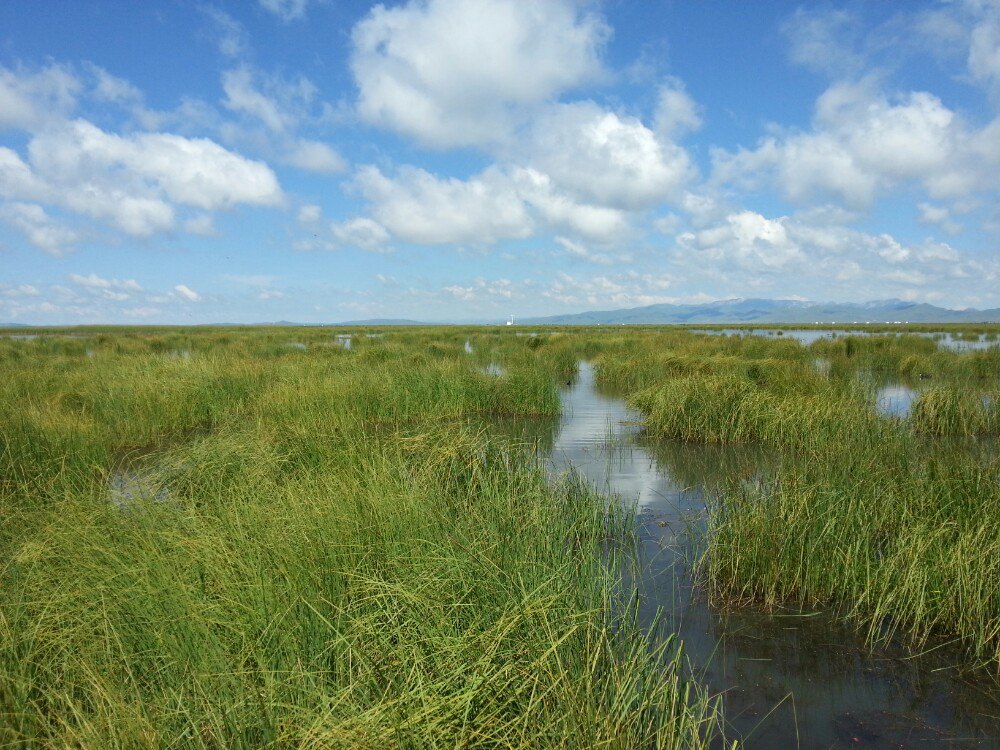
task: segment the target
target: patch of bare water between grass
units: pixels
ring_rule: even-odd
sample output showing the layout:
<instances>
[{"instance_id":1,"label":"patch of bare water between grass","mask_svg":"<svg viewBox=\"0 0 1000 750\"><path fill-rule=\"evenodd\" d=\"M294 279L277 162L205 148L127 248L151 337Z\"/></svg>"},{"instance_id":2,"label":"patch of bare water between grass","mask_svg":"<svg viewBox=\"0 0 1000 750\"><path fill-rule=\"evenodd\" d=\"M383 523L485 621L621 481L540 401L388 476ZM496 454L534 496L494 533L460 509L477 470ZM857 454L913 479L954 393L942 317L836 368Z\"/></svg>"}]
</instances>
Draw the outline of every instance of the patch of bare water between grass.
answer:
<instances>
[{"instance_id":1,"label":"patch of bare water between grass","mask_svg":"<svg viewBox=\"0 0 1000 750\"><path fill-rule=\"evenodd\" d=\"M824 613L790 611L773 613L747 608L725 611L712 607L694 578L691 564L701 548L710 496L728 480L751 482L779 459L773 453L747 446L713 446L652 439L641 433L641 417L613 394L603 393L596 386L593 367L581 362L579 376L563 392L563 413L560 418L505 423L502 428L518 438L536 443L547 458L549 470L556 474L574 469L604 491L637 504L639 524L638 577L625 582L640 592L640 617L649 628L659 619L659 634L679 633L694 674L709 690L722 695L731 738L745 739L748 747L781 749L876 748L983 748L1000 746L1000 710L995 695L964 681L953 667L959 656L939 652L918 659L892 646L872 652L852 629ZM915 395L899 387L879 395L884 409L897 412L909 407Z\"/></svg>"}]
</instances>

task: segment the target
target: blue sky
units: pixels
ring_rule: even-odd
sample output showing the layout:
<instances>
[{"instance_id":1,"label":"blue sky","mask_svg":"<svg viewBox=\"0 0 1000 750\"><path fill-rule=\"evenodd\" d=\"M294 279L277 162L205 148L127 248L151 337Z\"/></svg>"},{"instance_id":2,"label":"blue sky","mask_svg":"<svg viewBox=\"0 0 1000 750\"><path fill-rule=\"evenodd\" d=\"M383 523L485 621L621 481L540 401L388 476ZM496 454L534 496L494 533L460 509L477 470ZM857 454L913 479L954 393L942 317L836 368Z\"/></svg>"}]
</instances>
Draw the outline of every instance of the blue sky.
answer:
<instances>
[{"instance_id":1,"label":"blue sky","mask_svg":"<svg viewBox=\"0 0 1000 750\"><path fill-rule=\"evenodd\" d=\"M620 0L424 0L381 4L328 0L110 2L10 0L0 5L0 322L81 323L331 322L372 317L472 320L743 297L851 301L902 298L954 307L1000 307L1000 1L810 3Z\"/></svg>"}]
</instances>

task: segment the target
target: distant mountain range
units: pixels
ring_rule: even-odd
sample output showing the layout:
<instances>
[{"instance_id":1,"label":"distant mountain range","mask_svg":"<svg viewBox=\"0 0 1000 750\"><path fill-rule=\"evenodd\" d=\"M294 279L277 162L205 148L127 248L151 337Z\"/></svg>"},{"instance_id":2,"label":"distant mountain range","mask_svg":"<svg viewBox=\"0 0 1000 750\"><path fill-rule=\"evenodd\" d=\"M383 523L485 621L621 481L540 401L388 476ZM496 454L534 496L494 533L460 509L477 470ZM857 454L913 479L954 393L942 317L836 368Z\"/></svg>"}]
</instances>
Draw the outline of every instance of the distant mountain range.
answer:
<instances>
[{"instance_id":1,"label":"distant mountain range","mask_svg":"<svg viewBox=\"0 0 1000 750\"><path fill-rule=\"evenodd\" d=\"M975 309L955 310L924 304L891 299L862 303L817 303L792 300L748 299L732 299L702 304L688 305L658 304L641 307L519 319L517 323L527 325L714 324L787 324L836 323L840 324L901 322L920 323L961 323L1000 322L1000 309L979 310Z\"/></svg>"},{"instance_id":2,"label":"distant mountain range","mask_svg":"<svg viewBox=\"0 0 1000 750\"><path fill-rule=\"evenodd\" d=\"M285 320L258 322L249 324L255 326L300 327L366 326L422 326L448 324L447 322L438 324L417 321L406 319L381 318L377 319L356 320L332 323L303 323ZM247 324L233 323L213 323L212 326L238 326Z\"/></svg>"},{"instance_id":3,"label":"distant mountain range","mask_svg":"<svg viewBox=\"0 0 1000 750\"><path fill-rule=\"evenodd\" d=\"M819 303L794 300L750 299L731 299L707 303L687 305L658 304L641 307L517 319L517 325L581 325L760 324L843 324L866 323L879 324L899 322L920 323L1000 323L1000 308L983 310L973 309L955 310L922 303L916 303L893 299L859 303ZM253 325L295 326L314 325L351 326L418 326L455 324L470 325L503 325L500 320L422 322L410 319L376 318L328 324L303 324L290 321L262 322ZM25 323L5 323L1 327L25 327ZM214 325L246 325L232 323Z\"/></svg>"},{"instance_id":4,"label":"distant mountain range","mask_svg":"<svg viewBox=\"0 0 1000 750\"><path fill-rule=\"evenodd\" d=\"M434 324L407 319L380 318L376 319L355 320L332 324L339 326L417 326L432 325Z\"/></svg>"},{"instance_id":5,"label":"distant mountain range","mask_svg":"<svg viewBox=\"0 0 1000 750\"><path fill-rule=\"evenodd\" d=\"M658 304L640 307L516 319L517 325L599 325L740 324L843 324L866 323L879 324L900 322L919 323L1000 323L1000 309L971 309L957 310L894 299L880 300L863 303L820 303L795 300L747 299L740 298L693 305ZM334 325L348 326L440 325L449 323L432 323L403 319L371 319L342 322ZM498 321L466 321L461 324L497 324Z\"/></svg>"}]
</instances>

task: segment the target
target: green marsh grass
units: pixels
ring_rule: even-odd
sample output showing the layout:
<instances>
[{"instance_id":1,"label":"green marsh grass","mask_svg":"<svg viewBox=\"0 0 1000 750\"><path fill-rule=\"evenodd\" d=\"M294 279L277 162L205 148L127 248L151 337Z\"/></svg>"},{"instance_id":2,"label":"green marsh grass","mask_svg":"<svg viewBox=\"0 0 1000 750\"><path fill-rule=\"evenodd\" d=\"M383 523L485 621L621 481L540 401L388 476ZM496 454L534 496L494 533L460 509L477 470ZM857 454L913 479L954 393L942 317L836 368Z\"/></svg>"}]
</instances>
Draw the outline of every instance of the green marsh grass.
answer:
<instances>
[{"instance_id":1,"label":"green marsh grass","mask_svg":"<svg viewBox=\"0 0 1000 750\"><path fill-rule=\"evenodd\" d=\"M722 495L711 517L706 565L713 591L724 601L735 603L753 601L770 606L797 603L831 608L859 624L874 643L899 635L921 650L957 637L969 653L969 664L982 664L995 672L1000 662L1000 535L998 531L1000 463L995 454L973 460L949 454L921 456L918 450L864 453L852 448L831 452L830 460L786 461L778 477L731 487Z\"/></svg>"},{"instance_id":2,"label":"green marsh grass","mask_svg":"<svg viewBox=\"0 0 1000 750\"><path fill-rule=\"evenodd\" d=\"M707 747L720 733L718 705L685 676L682 652L670 639L655 648L631 616L618 575L635 526L631 515L573 478L551 486L527 449L469 426L484 417L557 413L559 377L573 377L577 343L555 339L541 344L481 335L483 355L503 359L504 377L485 376L461 349L468 331L415 330L369 339L361 332L346 352L326 329L105 331L92 336L84 349L63 340L1 341L0 550L0 746L273 748L456 747ZM138 475L149 491L114 501L113 478Z\"/></svg>"},{"instance_id":3,"label":"green marsh grass","mask_svg":"<svg viewBox=\"0 0 1000 750\"><path fill-rule=\"evenodd\" d=\"M0 340L0 605L0 744L95 747L703 747L718 741L721 708L684 675L682 651L670 640L655 648L633 621L619 571L630 553L631 516L575 480L551 487L528 451L474 427L498 419L558 414L560 387L573 380L581 358L594 362L599 386L619 393L644 414L647 440L678 440L676 476L683 477L684 443L716 443L721 451L717 470L690 466L690 473L713 475L708 544L700 569L715 601L730 606L820 607L852 620L874 643L898 637L918 651L952 640L966 648L967 663L1000 668L1000 464L989 440L997 431L997 401L1000 349L954 352L920 336L849 336L802 346L791 337L711 336L674 329L556 329L525 337L497 328L93 329L55 332L32 340ZM908 418L888 420L874 410L874 388L886 379L909 383L922 392ZM112 497L115 478L135 476L143 488L122 504ZM727 444L767 457L765 461L725 461ZM499 378L482 371L493 362L504 369ZM337 342L341 333L353 336L350 351Z\"/></svg>"},{"instance_id":4,"label":"green marsh grass","mask_svg":"<svg viewBox=\"0 0 1000 750\"><path fill-rule=\"evenodd\" d=\"M857 624L874 643L900 637L919 651L945 641L958 641L968 654L967 664L1000 667L1000 451L955 443L935 443L944 436L996 436L997 412L996 389L1000 374L997 350L958 352L939 349L936 342L922 337L849 337L818 341L808 348L786 340L654 334L598 358L598 377L624 390L630 403L642 412L649 436L693 442L755 445L773 452L772 466L756 476L732 476L716 494L710 512L708 543L701 568L715 599L723 605L827 607ZM900 421L876 414L872 373L906 376L926 373L909 417ZM809 364L817 355L831 364L827 375Z\"/></svg>"},{"instance_id":5,"label":"green marsh grass","mask_svg":"<svg viewBox=\"0 0 1000 750\"><path fill-rule=\"evenodd\" d=\"M1000 412L997 408L996 399L993 395L983 395L968 386L929 387L920 394L913 405L910 420L915 431L935 435L995 435L1000 433Z\"/></svg>"}]
</instances>

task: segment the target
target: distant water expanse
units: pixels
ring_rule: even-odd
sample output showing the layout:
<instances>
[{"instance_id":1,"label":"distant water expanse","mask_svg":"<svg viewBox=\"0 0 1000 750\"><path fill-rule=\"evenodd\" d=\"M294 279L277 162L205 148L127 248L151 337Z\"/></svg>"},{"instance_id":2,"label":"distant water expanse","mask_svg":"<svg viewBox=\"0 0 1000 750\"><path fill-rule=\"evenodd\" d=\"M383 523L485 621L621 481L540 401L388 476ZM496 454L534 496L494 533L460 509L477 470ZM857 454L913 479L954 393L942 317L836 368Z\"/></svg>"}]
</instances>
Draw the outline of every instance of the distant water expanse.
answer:
<instances>
[{"instance_id":1,"label":"distant water expanse","mask_svg":"<svg viewBox=\"0 0 1000 750\"><path fill-rule=\"evenodd\" d=\"M886 300L861 303L823 303L766 299L733 299L693 305L655 304L641 307L522 319L523 324L561 325L680 324L839 324L844 325L867 324L941 323L1000 323L1000 309L978 310L973 309L957 310L899 300Z\"/></svg>"}]
</instances>

